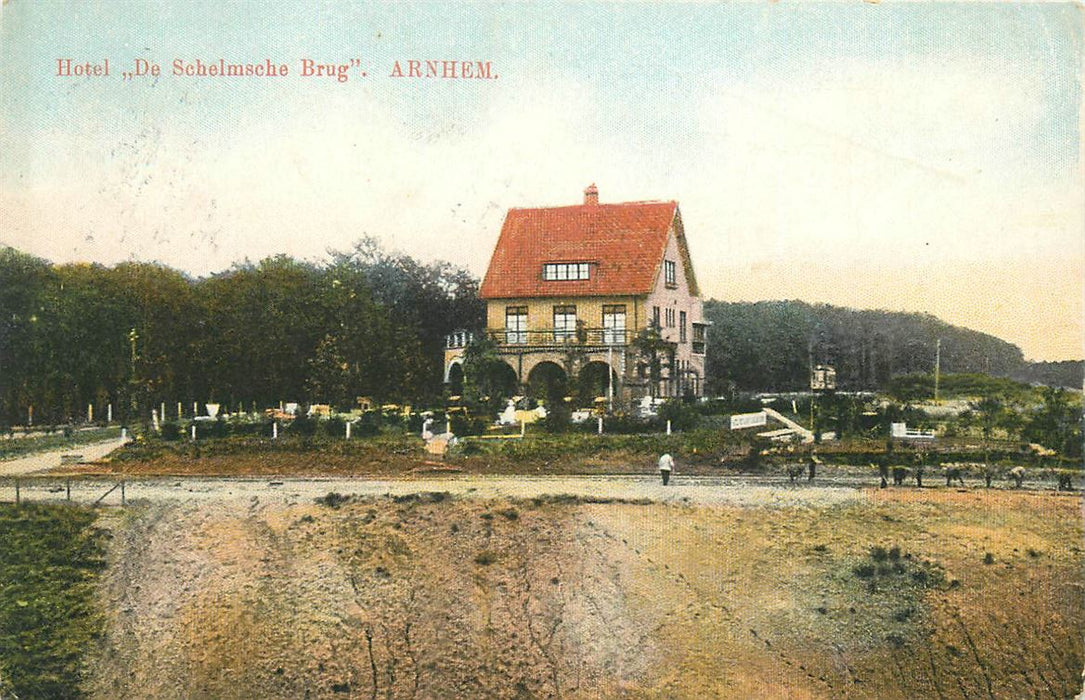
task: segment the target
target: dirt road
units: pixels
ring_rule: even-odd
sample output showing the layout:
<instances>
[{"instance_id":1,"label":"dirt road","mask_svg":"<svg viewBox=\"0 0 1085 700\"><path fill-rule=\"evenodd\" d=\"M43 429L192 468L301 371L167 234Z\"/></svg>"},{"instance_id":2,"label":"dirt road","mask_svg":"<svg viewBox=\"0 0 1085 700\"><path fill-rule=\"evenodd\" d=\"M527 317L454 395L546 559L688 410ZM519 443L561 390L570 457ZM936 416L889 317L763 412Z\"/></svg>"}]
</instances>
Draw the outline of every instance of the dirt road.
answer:
<instances>
[{"instance_id":1,"label":"dirt road","mask_svg":"<svg viewBox=\"0 0 1085 700\"><path fill-rule=\"evenodd\" d=\"M83 461L93 461L101 459L122 446L127 441L122 439L113 439L107 441L66 447L66 448L37 453L24 457L0 462L0 475L9 476L28 474L54 469L60 466L63 455L80 455Z\"/></svg>"}]
</instances>

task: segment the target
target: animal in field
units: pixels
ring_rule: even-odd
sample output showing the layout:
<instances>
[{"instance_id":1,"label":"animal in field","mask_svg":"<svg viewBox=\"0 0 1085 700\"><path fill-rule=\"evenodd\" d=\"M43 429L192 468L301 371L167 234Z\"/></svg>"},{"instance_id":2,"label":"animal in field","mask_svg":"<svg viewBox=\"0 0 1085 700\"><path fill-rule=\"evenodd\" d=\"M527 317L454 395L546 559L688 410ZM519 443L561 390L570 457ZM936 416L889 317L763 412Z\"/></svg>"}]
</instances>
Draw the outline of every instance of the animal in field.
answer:
<instances>
[{"instance_id":1,"label":"animal in field","mask_svg":"<svg viewBox=\"0 0 1085 700\"><path fill-rule=\"evenodd\" d=\"M793 483L802 475L804 468L802 464L788 464L786 467L786 471L790 481Z\"/></svg>"},{"instance_id":2,"label":"animal in field","mask_svg":"<svg viewBox=\"0 0 1085 700\"><path fill-rule=\"evenodd\" d=\"M1025 475L1025 468L1021 466L1015 466L1007 472L1007 477L1013 480L1015 484L1015 488L1021 488Z\"/></svg>"},{"instance_id":3,"label":"animal in field","mask_svg":"<svg viewBox=\"0 0 1085 700\"><path fill-rule=\"evenodd\" d=\"M905 479L909 471L907 467L898 465L893 467L892 471L893 475L893 481L894 485L903 485Z\"/></svg>"},{"instance_id":4,"label":"animal in field","mask_svg":"<svg viewBox=\"0 0 1085 700\"><path fill-rule=\"evenodd\" d=\"M1057 491L1073 491L1072 480L1072 473L1067 470L1059 470L1056 472L1057 482Z\"/></svg>"},{"instance_id":5,"label":"animal in field","mask_svg":"<svg viewBox=\"0 0 1085 700\"><path fill-rule=\"evenodd\" d=\"M953 481L957 481L960 486L964 486L963 474L965 470L960 465L952 464L942 466L946 479L946 487L951 486Z\"/></svg>"}]
</instances>

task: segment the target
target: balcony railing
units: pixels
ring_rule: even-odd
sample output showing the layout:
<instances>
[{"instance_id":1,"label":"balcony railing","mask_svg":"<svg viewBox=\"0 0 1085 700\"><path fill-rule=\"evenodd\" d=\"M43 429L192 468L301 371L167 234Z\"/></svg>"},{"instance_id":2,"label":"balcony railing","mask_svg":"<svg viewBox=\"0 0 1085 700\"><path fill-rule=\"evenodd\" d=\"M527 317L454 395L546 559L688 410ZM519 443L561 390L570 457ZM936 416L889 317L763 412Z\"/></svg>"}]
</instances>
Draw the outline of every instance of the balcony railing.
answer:
<instances>
[{"instance_id":1,"label":"balcony railing","mask_svg":"<svg viewBox=\"0 0 1085 700\"><path fill-rule=\"evenodd\" d=\"M562 346L574 344L593 346L623 346L630 342L633 335L631 331L599 328L580 328L567 330L561 329L512 331L514 330L487 330L487 335L500 346L514 347L525 346Z\"/></svg>"}]
</instances>

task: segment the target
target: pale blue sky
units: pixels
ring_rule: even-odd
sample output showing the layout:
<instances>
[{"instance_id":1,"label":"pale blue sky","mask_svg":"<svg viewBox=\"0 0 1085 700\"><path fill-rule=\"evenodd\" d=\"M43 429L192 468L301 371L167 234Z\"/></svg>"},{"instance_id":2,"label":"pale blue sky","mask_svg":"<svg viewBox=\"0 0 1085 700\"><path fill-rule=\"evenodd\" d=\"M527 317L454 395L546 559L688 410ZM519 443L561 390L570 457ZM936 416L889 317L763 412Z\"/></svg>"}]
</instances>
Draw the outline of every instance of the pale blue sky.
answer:
<instances>
[{"instance_id":1,"label":"pale blue sky","mask_svg":"<svg viewBox=\"0 0 1085 700\"><path fill-rule=\"evenodd\" d=\"M422 259L448 259L481 275L508 207L576 203L585 184L598 182L602 200L679 199L705 292L720 299L796 298L857 306L924 311L1007 338L1036 358L1081 357L1085 242L1080 145L1082 10L1073 4L785 3L526 4L244 3L72 3L7 0L0 16L0 241L56 261L155 259L200 275L278 252L314 259L367 233ZM215 60L282 61L296 74L301 57L340 62L359 57L370 76L339 83L322 80L203 80L170 76L126 85L118 76L136 57L157 60L167 74L172 58ZM415 58L489 59L500 79L480 82L407 81L388 78L393 61ZM110 79L59 79L54 60L62 55L85 61L110 57Z\"/></svg>"}]
</instances>

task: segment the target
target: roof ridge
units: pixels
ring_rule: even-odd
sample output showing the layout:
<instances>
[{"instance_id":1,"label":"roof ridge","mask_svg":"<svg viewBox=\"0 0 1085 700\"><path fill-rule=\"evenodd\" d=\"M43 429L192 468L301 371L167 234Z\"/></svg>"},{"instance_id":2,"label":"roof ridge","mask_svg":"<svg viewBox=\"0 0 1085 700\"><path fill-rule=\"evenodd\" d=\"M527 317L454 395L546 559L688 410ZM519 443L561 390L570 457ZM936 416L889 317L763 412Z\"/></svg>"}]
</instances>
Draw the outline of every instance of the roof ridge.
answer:
<instances>
[{"instance_id":1,"label":"roof ridge","mask_svg":"<svg viewBox=\"0 0 1085 700\"><path fill-rule=\"evenodd\" d=\"M507 211L533 211L556 210L584 208L589 208L598 209L608 207L616 207L646 205L656 205L660 204L675 205L679 203L675 200L636 200L638 201L620 202L612 202L593 204L580 204L549 206L527 207L510 207Z\"/></svg>"}]
</instances>

